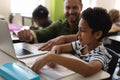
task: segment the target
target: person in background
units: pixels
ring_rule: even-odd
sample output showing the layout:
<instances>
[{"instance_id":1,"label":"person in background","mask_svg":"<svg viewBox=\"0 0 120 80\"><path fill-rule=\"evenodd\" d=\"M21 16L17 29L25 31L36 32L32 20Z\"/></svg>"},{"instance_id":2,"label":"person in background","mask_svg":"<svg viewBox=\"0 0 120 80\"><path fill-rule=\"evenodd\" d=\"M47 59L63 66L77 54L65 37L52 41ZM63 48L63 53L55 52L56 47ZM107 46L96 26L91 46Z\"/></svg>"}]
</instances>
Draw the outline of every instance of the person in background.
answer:
<instances>
[{"instance_id":1,"label":"person in background","mask_svg":"<svg viewBox=\"0 0 120 80\"><path fill-rule=\"evenodd\" d=\"M118 33L120 30L120 15L119 10L114 9L110 9L112 10L108 10L110 11L108 12L111 20L112 22L112 26L109 32L105 38L103 39L105 47L106 46L107 47L113 48L112 49L113 50L115 50L115 48L113 49L114 48L110 47L111 45L111 39L110 41L108 37L111 36L118 35Z\"/></svg>"},{"instance_id":2,"label":"person in background","mask_svg":"<svg viewBox=\"0 0 120 80\"><path fill-rule=\"evenodd\" d=\"M118 32L120 32L120 14L119 10L113 9L112 8L109 12L109 14L113 23L112 27L109 33L109 36L114 35L119 35ZM118 60L119 65L119 69L118 70L117 75L120 76L120 61Z\"/></svg>"},{"instance_id":3,"label":"person in background","mask_svg":"<svg viewBox=\"0 0 120 80\"><path fill-rule=\"evenodd\" d=\"M63 20L59 20L55 22L49 26L41 30L31 30L33 31L27 30L23 30L19 32L18 31L18 36L21 41L30 42L45 42L49 40L59 36L62 35L68 35L73 34L75 35L78 31L78 23L80 19L80 13L82 9L82 1L80 0L64 0L64 9L65 19ZM75 37L77 38L76 35Z\"/></svg>"},{"instance_id":4,"label":"person in background","mask_svg":"<svg viewBox=\"0 0 120 80\"><path fill-rule=\"evenodd\" d=\"M54 46L50 52L43 57L38 59L32 67L32 70L37 73L40 73L40 69L47 64L50 67L56 67L57 64L61 65L71 70L84 76L89 76L94 74L101 70L103 70L108 71L106 70L110 67L108 65L112 58L112 55L109 54L104 46L101 42L102 39L106 36L112 25L112 23L108 14L106 10L106 9L98 7L94 7L96 8L88 8L82 12L81 17L81 21L80 19L79 24L78 26L79 30L77 34L78 38L78 40L71 43L63 44ZM70 54L70 52L72 52L71 54L75 54L73 55L79 58L79 60L77 59L67 57L59 55L63 53Z\"/></svg>"},{"instance_id":5,"label":"person in background","mask_svg":"<svg viewBox=\"0 0 120 80\"><path fill-rule=\"evenodd\" d=\"M35 23L37 26L30 26L31 31L32 30L35 30L40 28L44 28L50 25L51 23L52 25L52 20L49 19L49 12L46 7L45 7L41 5L40 5L33 11L32 15L32 19Z\"/></svg>"},{"instance_id":6,"label":"person in background","mask_svg":"<svg viewBox=\"0 0 120 80\"><path fill-rule=\"evenodd\" d=\"M112 28L111 27L110 32L115 32L120 31L120 14L119 10L113 9L112 8L109 12L109 14L113 23Z\"/></svg>"}]
</instances>

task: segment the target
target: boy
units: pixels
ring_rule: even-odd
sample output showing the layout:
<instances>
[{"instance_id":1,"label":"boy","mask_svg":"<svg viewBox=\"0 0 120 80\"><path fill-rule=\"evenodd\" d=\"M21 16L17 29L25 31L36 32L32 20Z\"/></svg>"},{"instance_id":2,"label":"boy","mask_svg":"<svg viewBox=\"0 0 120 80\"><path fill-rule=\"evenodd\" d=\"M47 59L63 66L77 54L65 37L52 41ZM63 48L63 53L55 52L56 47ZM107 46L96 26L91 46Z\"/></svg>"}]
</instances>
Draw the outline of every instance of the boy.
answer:
<instances>
[{"instance_id":1,"label":"boy","mask_svg":"<svg viewBox=\"0 0 120 80\"><path fill-rule=\"evenodd\" d=\"M58 46L54 46L49 54L47 54L42 58L41 58L33 65L32 70L38 73L39 73L41 68L45 65L47 64L51 67L53 67L53 63L55 68L55 64L59 64L71 70L84 76L88 76L96 73L101 70L103 70L107 71L108 67L109 67L108 65L112 58L112 56L108 53L106 49L101 42L101 39L105 37L110 29L112 24L112 23L108 14L106 10L102 8L96 7L94 8L89 8L83 11L81 15L81 19L78 26L79 30L77 34L78 37L78 41L75 41L71 43L59 45ZM79 60L77 60L72 58L64 57L58 54L64 53L73 52L74 50L74 55L79 58L81 59Z\"/></svg>"}]
</instances>

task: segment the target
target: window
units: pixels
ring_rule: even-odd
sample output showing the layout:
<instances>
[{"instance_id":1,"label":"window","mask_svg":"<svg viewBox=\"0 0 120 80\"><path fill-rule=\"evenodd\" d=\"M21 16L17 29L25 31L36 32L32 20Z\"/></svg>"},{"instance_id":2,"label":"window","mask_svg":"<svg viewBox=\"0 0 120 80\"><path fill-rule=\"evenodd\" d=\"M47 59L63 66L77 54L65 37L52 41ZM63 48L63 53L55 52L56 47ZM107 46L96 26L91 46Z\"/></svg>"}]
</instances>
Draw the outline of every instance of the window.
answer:
<instances>
[{"instance_id":1,"label":"window","mask_svg":"<svg viewBox=\"0 0 120 80\"><path fill-rule=\"evenodd\" d=\"M98 0L82 0L83 6L83 10L89 7L95 7L96 5L96 1Z\"/></svg>"},{"instance_id":2,"label":"window","mask_svg":"<svg viewBox=\"0 0 120 80\"><path fill-rule=\"evenodd\" d=\"M41 4L41 5L45 6L45 0L11 0L11 13L32 13L32 12L37 6Z\"/></svg>"},{"instance_id":3,"label":"window","mask_svg":"<svg viewBox=\"0 0 120 80\"><path fill-rule=\"evenodd\" d=\"M115 10L116 9L120 10L120 0L116 0L115 6Z\"/></svg>"}]
</instances>

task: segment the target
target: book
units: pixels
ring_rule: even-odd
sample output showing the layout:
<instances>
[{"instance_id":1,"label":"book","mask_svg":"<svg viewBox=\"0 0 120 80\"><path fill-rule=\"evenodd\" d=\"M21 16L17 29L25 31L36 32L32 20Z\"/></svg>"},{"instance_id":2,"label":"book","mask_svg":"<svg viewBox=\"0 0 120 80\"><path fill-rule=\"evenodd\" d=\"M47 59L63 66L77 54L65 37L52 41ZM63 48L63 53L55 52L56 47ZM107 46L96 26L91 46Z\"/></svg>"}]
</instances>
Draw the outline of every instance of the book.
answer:
<instances>
[{"instance_id":1,"label":"book","mask_svg":"<svg viewBox=\"0 0 120 80\"><path fill-rule=\"evenodd\" d=\"M13 62L10 62L6 63L1 66L0 67L0 76L1 76L6 80L40 80L40 76L41 75L37 74L28 68L19 64Z\"/></svg>"}]
</instances>

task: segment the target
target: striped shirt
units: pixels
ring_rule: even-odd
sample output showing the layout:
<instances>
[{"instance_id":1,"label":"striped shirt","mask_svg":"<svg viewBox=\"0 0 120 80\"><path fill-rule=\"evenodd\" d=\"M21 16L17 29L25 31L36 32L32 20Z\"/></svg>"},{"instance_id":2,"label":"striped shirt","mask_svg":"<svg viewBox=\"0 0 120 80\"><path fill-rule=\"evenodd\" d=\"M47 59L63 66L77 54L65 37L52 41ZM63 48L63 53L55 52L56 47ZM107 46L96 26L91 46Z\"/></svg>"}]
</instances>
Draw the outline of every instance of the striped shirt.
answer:
<instances>
[{"instance_id":1,"label":"striped shirt","mask_svg":"<svg viewBox=\"0 0 120 80\"><path fill-rule=\"evenodd\" d=\"M103 65L103 70L107 71L109 62L111 61L112 57L107 51L106 48L102 45L104 44L101 44L95 48L95 49L84 55L83 55L81 51L86 47L82 45L81 46L79 41L75 41L71 43L72 47L75 52L74 55L87 62L91 62L90 61L96 60L100 61Z\"/></svg>"}]
</instances>

